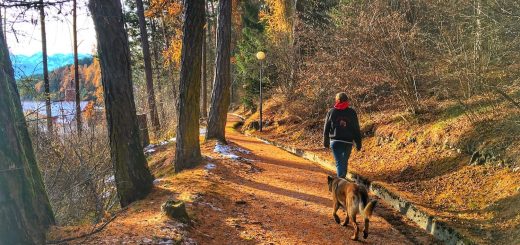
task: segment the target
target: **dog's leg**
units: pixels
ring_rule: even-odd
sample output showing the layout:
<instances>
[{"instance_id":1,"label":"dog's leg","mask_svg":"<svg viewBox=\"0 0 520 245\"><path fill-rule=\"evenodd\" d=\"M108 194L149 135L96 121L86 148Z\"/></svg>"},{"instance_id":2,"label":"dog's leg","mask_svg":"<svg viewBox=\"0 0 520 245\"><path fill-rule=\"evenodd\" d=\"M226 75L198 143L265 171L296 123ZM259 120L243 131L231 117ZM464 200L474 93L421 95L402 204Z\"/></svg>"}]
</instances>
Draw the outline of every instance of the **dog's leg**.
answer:
<instances>
[{"instance_id":1,"label":"dog's leg","mask_svg":"<svg viewBox=\"0 0 520 245\"><path fill-rule=\"evenodd\" d=\"M363 237L365 240L368 236L369 224L369 219L367 218L365 218L364 221Z\"/></svg>"},{"instance_id":2,"label":"dog's leg","mask_svg":"<svg viewBox=\"0 0 520 245\"><path fill-rule=\"evenodd\" d=\"M356 222L356 215L352 215L351 217L353 226L354 228L354 232L351 238L351 239L355 241L358 240L358 236L359 228L357 223Z\"/></svg>"},{"instance_id":3,"label":"dog's leg","mask_svg":"<svg viewBox=\"0 0 520 245\"><path fill-rule=\"evenodd\" d=\"M349 221L349 214L350 216L349 209L350 205L352 205L352 203L349 203L349 202L345 200L345 207L342 208L345 208L345 213L347 213L347 217L345 217L345 222L342 222L344 223L340 225L344 226L347 226Z\"/></svg>"},{"instance_id":4,"label":"dog's leg","mask_svg":"<svg viewBox=\"0 0 520 245\"><path fill-rule=\"evenodd\" d=\"M339 224L340 223L340 219L337 214L337 212L339 208L339 202L338 204L337 200L332 200L334 201L333 206L333 215L335 222Z\"/></svg>"},{"instance_id":5,"label":"dog's leg","mask_svg":"<svg viewBox=\"0 0 520 245\"><path fill-rule=\"evenodd\" d=\"M342 226L348 226L349 222L349 217L348 212L345 219L345 220L342 224Z\"/></svg>"}]
</instances>

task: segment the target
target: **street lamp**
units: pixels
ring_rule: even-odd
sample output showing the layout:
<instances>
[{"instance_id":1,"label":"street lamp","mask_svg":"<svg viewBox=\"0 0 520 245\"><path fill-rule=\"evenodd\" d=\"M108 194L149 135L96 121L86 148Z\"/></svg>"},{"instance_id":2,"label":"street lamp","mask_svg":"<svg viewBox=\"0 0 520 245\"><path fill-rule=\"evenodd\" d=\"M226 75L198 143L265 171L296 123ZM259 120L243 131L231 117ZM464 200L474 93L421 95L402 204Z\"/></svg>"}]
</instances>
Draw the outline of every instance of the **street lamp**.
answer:
<instances>
[{"instance_id":1,"label":"street lamp","mask_svg":"<svg viewBox=\"0 0 520 245\"><path fill-rule=\"evenodd\" d=\"M259 111L259 131L262 132L262 103L263 105L262 99L263 101L262 94L262 78L263 64L263 60L264 60L266 56L264 52L260 51L256 54L257 59L259 60L261 65L260 72L260 79L259 92L260 96Z\"/></svg>"}]
</instances>

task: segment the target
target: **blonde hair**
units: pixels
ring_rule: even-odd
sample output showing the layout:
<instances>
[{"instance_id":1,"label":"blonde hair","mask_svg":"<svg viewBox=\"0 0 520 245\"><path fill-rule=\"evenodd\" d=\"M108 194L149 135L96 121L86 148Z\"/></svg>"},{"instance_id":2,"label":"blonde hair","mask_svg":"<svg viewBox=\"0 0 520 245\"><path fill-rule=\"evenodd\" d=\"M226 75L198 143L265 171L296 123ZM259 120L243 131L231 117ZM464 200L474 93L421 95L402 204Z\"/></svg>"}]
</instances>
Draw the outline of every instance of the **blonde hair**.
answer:
<instances>
[{"instance_id":1,"label":"blonde hair","mask_svg":"<svg viewBox=\"0 0 520 245\"><path fill-rule=\"evenodd\" d=\"M338 93L337 93L335 97L335 100L340 102L344 102L349 100L349 99L346 93L342 92Z\"/></svg>"}]
</instances>

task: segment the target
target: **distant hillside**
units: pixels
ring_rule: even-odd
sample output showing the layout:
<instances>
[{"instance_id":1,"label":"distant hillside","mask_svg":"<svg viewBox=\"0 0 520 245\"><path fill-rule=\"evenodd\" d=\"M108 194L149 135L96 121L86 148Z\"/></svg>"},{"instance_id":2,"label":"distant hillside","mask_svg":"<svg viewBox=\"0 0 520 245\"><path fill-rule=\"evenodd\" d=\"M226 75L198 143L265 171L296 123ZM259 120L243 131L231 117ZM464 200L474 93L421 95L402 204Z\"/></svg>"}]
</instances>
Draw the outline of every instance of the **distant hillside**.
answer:
<instances>
[{"instance_id":1,"label":"distant hillside","mask_svg":"<svg viewBox=\"0 0 520 245\"><path fill-rule=\"evenodd\" d=\"M11 58L13 65L15 73L15 78L18 79L24 77L35 75L43 74L42 52L40 52L30 56L22 55L15 55L11 54ZM58 68L73 64L73 54L56 54L48 56L48 70L51 71ZM86 59L92 60L92 55L88 54L79 54L79 60Z\"/></svg>"},{"instance_id":2,"label":"distant hillside","mask_svg":"<svg viewBox=\"0 0 520 245\"><path fill-rule=\"evenodd\" d=\"M97 59L90 57L85 57L79 60L80 95L82 100L93 100L102 101L101 77L99 63ZM73 89L74 73L73 65L67 65L50 70L49 68L49 89L50 87L51 100L61 100L66 98L66 93L68 89ZM44 100L44 83L42 74L22 76L16 81L21 99L24 100L37 101Z\"/></svg>"}]
</instances>

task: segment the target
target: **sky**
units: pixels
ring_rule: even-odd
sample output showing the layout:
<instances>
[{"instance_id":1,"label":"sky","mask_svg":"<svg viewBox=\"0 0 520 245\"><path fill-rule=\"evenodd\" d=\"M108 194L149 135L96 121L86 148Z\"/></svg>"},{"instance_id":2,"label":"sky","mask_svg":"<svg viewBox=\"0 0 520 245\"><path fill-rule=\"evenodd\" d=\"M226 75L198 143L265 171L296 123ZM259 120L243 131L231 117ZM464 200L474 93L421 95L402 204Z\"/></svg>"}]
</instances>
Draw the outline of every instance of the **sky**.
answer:
<instances>
[{"instance_id":1,"label":"sky","mask_svg":"<svg viewBox=\"0 0 520 245\"><path fill-rule=\"evenodd\" d=\"M8 9L6 14L7 18L7 32L6 37L10 52L13 54L30 55L41 52L41 36L39 18L39 13L33 10L26 12L26 16L20 17L21 9ZM56 7L46 7L46 14L47 50L49 55L60 53L64 54L73 53L72 38L72 14L70 6L64 6L61 14ZM91 16L88 15L88 11L83 1L78 1L78 47L78 53L92 54L96 44L96 36ZM38 22L34 25L30 20ZM27 20L25 22L18 21L21 19Z\"/></svg>"}]
</instances>

